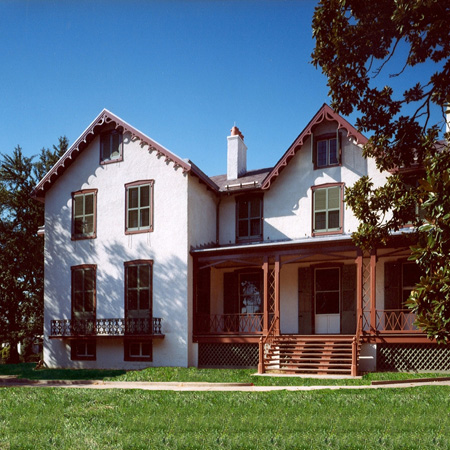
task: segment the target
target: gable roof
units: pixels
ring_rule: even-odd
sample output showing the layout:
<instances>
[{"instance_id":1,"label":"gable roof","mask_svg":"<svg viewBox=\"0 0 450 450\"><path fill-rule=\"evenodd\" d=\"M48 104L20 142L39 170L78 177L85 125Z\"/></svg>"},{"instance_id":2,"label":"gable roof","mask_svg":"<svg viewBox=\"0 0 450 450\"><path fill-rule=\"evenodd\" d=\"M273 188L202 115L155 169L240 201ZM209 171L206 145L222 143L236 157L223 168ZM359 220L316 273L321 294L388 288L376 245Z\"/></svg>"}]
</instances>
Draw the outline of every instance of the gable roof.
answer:
<instances>
[{"instance_id":1,"label":"gable roof","mask_svg":"<svg viewBox=\"0 0 450 450\"><path fill-rule=\"evenodd\" d=\"M291 145L266 178L262 184L261 189L265 190L270 188L271 185L303 145L307 138L311 136L313 132L313 127L325 121L335 121L338 125L338 130L341 129L347 131L347 136L352 137L356 140L357 144L367 144L368 139L355 129L352 125L339 115L325 103L323 105L301 133Z\"/></svg>"},{"instance_id":2,"label":"gable roof","mask_svg":"<svg viewBox=\"0 0 450 450\"><path fill-rule=\"evenodd\" d=\"M217 185L196 166L189 161L180 158L170 151L106 109L104 109L93 121L87 128L43 178L33 190L32 196L41 201L44 201L45 194L84 150L86 149L93 140L102 130L107 125L114 124L116 129L120 127L123 129L123 134L127 132L131 134L131 140L141 140L140 145L143 149L147 145L150 152L156 151L157 157L164 157L167 164L172 163L175 170L181 169L184 174L189 173L198 177L200 181L213 191L218 192L219 189Z\"/></svg>"}]
</instances>

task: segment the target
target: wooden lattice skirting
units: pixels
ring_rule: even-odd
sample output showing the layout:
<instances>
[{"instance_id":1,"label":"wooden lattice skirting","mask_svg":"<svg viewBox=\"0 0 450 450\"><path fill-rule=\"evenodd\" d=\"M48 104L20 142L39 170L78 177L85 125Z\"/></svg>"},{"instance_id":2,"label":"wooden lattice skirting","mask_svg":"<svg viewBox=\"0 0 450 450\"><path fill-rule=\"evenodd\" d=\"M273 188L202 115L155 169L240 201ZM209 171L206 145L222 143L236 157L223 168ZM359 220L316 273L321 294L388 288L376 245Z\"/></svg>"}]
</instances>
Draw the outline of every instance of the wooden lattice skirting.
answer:
<instances>
[{"instance_id":1,"label":"wooden lattice skirting","mask_svg":"<svg viewBox=\"0 0 450 450\"><path fill-rule=\"evenodd\" d=\"M441 346L434 344L377 344L377 371L450 371L450 346Z\"/></svg>"},{"instance_id":2,"label":"wooden lattice skirting","mask_svg":"<svg viewBox=\"0 0 450 450\"><path fill-rule=\"evenodd\" d=\"M204 368L253 368L258 366L258 353L259 349L258 344L246 344L240 343L236 344L228 343L198 343L198 366Z\"/></svg>"}]
</instances>

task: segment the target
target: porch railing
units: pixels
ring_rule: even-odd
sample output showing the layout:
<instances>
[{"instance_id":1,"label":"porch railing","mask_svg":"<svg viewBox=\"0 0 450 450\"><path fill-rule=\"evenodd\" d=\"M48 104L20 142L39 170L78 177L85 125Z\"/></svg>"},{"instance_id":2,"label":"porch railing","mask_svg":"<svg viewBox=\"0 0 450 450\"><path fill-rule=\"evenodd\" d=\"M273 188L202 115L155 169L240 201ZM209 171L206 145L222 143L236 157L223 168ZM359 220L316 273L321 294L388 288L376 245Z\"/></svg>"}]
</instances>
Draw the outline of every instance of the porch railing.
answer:
<instances>
[{"instance_id":1,"label":"porch railing","mask_svg":"<svg viewBox=\"0 0 450 450\"><path fill-rule=\"evenodd\" d=\"M263 328L263 313L257 313L255 314L220 314L198 315L197 318L197 333L204 334L262 334Z\"/></svg>"},{"instance_id":2,"label":"porch railing","mask_svg":"<svg viewBox=\"0 0 450 450\"><path fill-rule=\"evenodd\" d=\"M387 333L421 333L422 331L413 324L417 316L407 309L393 309L391 310L376 310L376 325L377 331Z\"/></svg>"},{"instance_id":3,"label":"porch railing","mask_svg":"<svg viewBox=\"0 0 450 450\"><path fill-rule=\"evenodd\" d=\"M51 336L56 337L85 336L112 336L135 335L162 335L162 319L154 317L152 319L134 318L124 319L126 318L115 318L88 320L78 320L64 319L51 321Z\"/></svg>"}]
</instances>

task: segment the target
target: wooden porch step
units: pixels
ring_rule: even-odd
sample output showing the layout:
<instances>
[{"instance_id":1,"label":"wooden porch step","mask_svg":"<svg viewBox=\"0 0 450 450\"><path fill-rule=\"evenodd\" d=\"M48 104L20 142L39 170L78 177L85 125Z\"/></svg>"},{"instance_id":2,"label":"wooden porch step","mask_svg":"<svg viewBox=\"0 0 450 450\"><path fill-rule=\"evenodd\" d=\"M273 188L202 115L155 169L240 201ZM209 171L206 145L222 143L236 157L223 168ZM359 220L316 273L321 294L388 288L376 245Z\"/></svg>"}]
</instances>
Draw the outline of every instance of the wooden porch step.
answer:
<instances>
[{"instance_id":1,"label":"wooden porch step","mask_svg":"<svg viewBox=\"0 0 450 450\"><path fill-rule=\"evenodd\" d=\"M269 370L285 371L291 373L330 373L351 374L352 362L352 352L353 336L345 335L315 335L311 336L293 335L283 335L274 338L269 349L266 350L265 359L265 367Z\"/></svg>"}]
</instances>

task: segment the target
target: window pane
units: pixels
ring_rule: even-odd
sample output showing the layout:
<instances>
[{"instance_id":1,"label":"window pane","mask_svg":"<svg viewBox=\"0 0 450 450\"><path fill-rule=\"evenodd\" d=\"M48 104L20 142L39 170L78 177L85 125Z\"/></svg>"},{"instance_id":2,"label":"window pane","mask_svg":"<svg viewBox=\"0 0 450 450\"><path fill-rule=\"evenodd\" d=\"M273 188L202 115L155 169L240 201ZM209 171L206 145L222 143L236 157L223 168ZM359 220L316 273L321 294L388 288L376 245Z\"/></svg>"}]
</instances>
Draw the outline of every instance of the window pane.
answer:
<instances>
[{"instance_id":1,"label":"window pane","mask_svg":"<svg viewBox=\"0 0 450 450\"><path fill-rule=\"evenodd\" d=\"M149 208L145 208L140 211L140 227L143 228L148 228L150 225L150 210Z\"/></svg>"},{"instance_id":2,"label":"window pane","mask_svg":"<svg viewBox=\"0 0 450 450\"><path fill-rule=\"evenodd\" d=\"M337 149L338 151L337 144L337 140L335 139L330 139L329 142L329 149L330 165L337 164L339 163L338 158Z\"/></svg>"},{"instance_id":3,"label":"window pane","mask_svg":"<svg viewBox=\"0 0 450 450\"><path fill-rule=\"evenodd\" d=\"M112 133L111 138L111 151L110 156L112 159L117 158L120 156L120 146L121 136L120 134L116 132L117 133Z\"/></svg>"},{"instance_id":4,"label":"window pane","mask_svg":"<svg viewBox=\"0 0 450 450\"><path fill-rule=\"evenodd\" d=\"M94 212L94 194L86 194L85 196L84 194L85 202L85 209L84 214L86 215L93 214Z\"/></svg>"},{"instance_id":5,"label":"window pane","mask_svg":"<svg viewBox=\"0 0 450 450\"><path fill-rule=\"evenodd\" d=\"M129 288L136 288L137 286L137 275L138 267L136 266L130 266L128 267L127 268L127 283Z\"/></svg>"},{"instance_id":6,"label":"window pane","mask_svg":"<svg viewBox=\"0 0 450 450\"><path fill-rule=\"evenodd\" d=\"M244 237L248 236L248 221L246 220L240 220L238 224L238 236L240 237Z\"/></svg>"},{"instance_id":7,"label":"window pane","mask_svg":"<svg viewBox=\"0 0 450 450\"><path fill-rule=\"evenodd\" d=\"M130 210L128 214L128 228L138 228L139 225L138 220L138 210Z\"/></svg>"},{"instance_id":8,"label":"window pane","mask_svg":"<svg viewBox=\"0 0 450 450\"><path fill-rule=\"evenodd\" d=\"M144 186L140 187L140 207L146 207L150 206L150 186L146 185L148 186Z\"/></svg>"},{"instance_id":9,"label":"window pane","mask_svg":"<svg viewBox=\"0 0 450 450\"><path fill-rule=\"evenodd\" d=\"M91 269L85 269L84 272L84 290L87 291L92 291L94 290L95 280L95 271Z\"/></svg>"},{"instance_id":10,"label":"window pane","mask_svg":"<svg viewBox=\"0 0 450 450\"><path fill-rule=\"evenodd\" d=\"M319 167L326 166L327 164L327 140L322 140L317 143L317 164Z\"/></svg>"},{"instance_id":11,"label":"window pane","mask_svg":"<svg viewBox=\"0 0 450 450\"><path fill-rule=\"evenodd\" d=\"M129 350L130 356L140 356L140 344L138 343L130 343L129 346Z\"/></svg>"},{"instance_id":12,"label":"window pane","mask_svg":"<svg viewBox=\"0 0 450 450\"><path fill-rule=\"evenodd\" d=\"M339 209L340 197L340 187L334 187L328 189L328 209Z\"/></svg>"},{"instance_id":13,"label":"window pane","mask_svg":"<svg viewBox=\"0 0 450 450\"><path fill-rule=\"evenodd\" d=\"M86 356L94 356L95 354L95 342L89 341L86 344Z\"/></svg>"},{"instance_id":14,"label":"window pane","mask_svg":"<svg viewBox=\"0 0 450 450\"><path fill-rule=\"evenodd\" d=\"M250 221L251 230L250 234L252 235L250 236L259 236L261 233L260 220L258 219L254 219Z\"/></svg>"},{"instance_id":15,"label":"window pane","mask_svg":"<svg viewBox=\"0 0 450 450\"><path fill-rule=\"evenodd\" d=\"M73 299L73 311L76 312L82 312L83 310L83 292L79 291L78 292L74 292Z\"/></svg>"},{"instance_id":16,"label":"window pane","mask_svg":"<svg viewBox=\"0 0 450 450\"><path fill-rule=\"evenodd\" d=\"M80 218L75 218L74 223L74 234L77 235L83 234L84 226L84 221L82 217Z\"/></svg>"},{"instance_id":17,"label":"window pane","mask_svg":"<svg viewBox=\"0 0 450 450\"><path fill-rule=\"evenodd\" d=\"M256 217L260 217L261 215L261 203L260 199L254 199L251 201L250 208L250 216L254 218Z\"/></svg>"},{"instance_id":18,"label":"window pane","mask_svg":"<svg viewBox=\"0 0 450 450\"><path fill-rule=\"evenodd\" d=\"M151 348L150 344L146 343L142 343L142 356L150 357L151 355Z\"/></svg>"},{"instance_id":19,"label":"window pane","mask_svg":"<svg viewBox=\"0 0 450 450\"><path fill-rule=\"evenodd\" d=\"M95 292L86 292L85 294L85 298L84 311L88 312L92 312L95 310L94 293Z\"/></svg>"},{"instance_id":20,"label":"window pane","mask_svg":"<svg viewBox=\"0 0 450 450\"><path fill-rule=\"evenodd\" d=\"M74 197L74 213L75 217L77 217L82 216L84 211L83 204L83 196L81 195Z\"/></svg>"},{"instance_id":21,"label":"window pane","mask_svg":"<svg viewBox=\"0 0 450 450\"><path fill-rule=\"evenodd\" d=\"M330 211L328 214L328 228L329 230L334 229L339 229L340 227L340 215L339 211Z\"/></svg>"},{"instance_id":22,"label":"window pane","mask_svg":"<svg viewBox=\"0 0 450 450\"><path fill-rule=\"evenodd\" d=\"M338 314L340 309L339 308L339 292L325 292L321 293L316 293L316 314Z\"/></svg>"},{"instance_id":23,"label":"window pane","mask_svg":"<svg viewBox=\"0 0 450 450\"><path fill-rule=\"evenodd\" d=\"M249 209L248 202L249 201L244 200L240 200L238 204L238 218L241 219L248 218L248 212L249 214L248 207Z\"/></svg>"},{"instance_id":24,"label":"window pane","mask_svg":"<svg viewBox=\"0 0 450 450\"><path fill-rule=\"evenodd\" d=\"M83 234L93 234L94 230L94 216L92 215L86 217L84 223L84 227Z\"/></svg>"},{"instance_id":25,"label":"window pane","mask_svg":"<svg viewBox=\"0 0 450 450\"><path fill-rule=\"evenodd\" d=\"M340 281L339 283L340 272L338 268L332 268L328 269L317 269L315 273L316 277L316 291L329 291L334 290L339 291Z\"/></svg>"},{"instance_id":26,"label":"window pane","mask_svg":"<svg viewBox=\"0 0 450 450\"><path fill-rule=\"evenodd\" d=\"M136 310L138 309L137 300L137 290L133 289L128 289L127 293L128 305L128 310Z\"/></svg>"},{"instance_id":27,"label":"window pane","mask_svg":"<svg viewBox=\"0 0 450 450\"><path fill-rule=\"evenodd\" d=\"M149 310L149 297L150 297L148 289L141 289L139 292L139 310Z\"/></svg>"},{"instance_id":28,"label":"window pane","mask_svg":"<svg viewBox=\"0 0 450 450\"><path fill-rule=\"evenodd\" d=\"M326 214L325 212L315 213L315 230L325 230L326 228Z\"/></svg>"},{"instance_id":29,"label":"window pane","mask_svg":"<svg viewBox=\"0 0 450 450\"><path fill-rule=\"evenodd\" d=\"M315 211L322 211L326 209L326 193L327 193L326 189L318 189L314 191L314 199Z\"/></svg>"},{"instance_id":30,"label":"window pane","mask_svg":"<svg viewBox=\"0 0 450 450\"><path fill-rule=\"evenodd\" d=\"M101 137L101 144L102 160L106 160L110 159L111 151L110 139L110 135L106 134Z\"/></svg>"},{"instance_id":31,"label":"window pane","mask_svg":"<svg viewBox=\"0 0 450 450\"><path fill-rule=\"evenodd\" d=\"M150 286L150 266L148 265L140 265L139 268L139 287L145 287L149 288Z\"/></svg>"},{"instance_id":32,"label":"window pane","mask_svg":"<svg viewBox=\"0 0 450 450\"><path fill-rule=\"evenodd\" d=\"M129 188L128 207L131 208L137 208L138 206L139 188Z\"/></svg>"}]
</instances>

